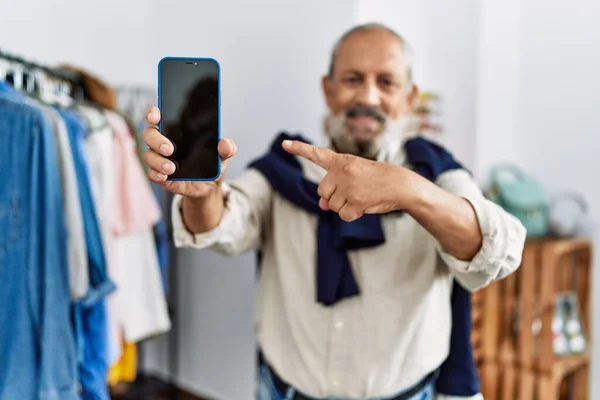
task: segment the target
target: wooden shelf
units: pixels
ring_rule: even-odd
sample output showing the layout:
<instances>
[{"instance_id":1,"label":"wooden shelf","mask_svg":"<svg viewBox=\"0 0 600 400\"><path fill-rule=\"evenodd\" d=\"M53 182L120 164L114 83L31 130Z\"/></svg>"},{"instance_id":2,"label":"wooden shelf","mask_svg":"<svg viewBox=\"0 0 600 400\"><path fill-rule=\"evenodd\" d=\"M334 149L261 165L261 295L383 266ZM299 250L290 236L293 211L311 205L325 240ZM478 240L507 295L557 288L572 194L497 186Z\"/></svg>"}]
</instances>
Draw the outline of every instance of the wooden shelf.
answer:
<instances>
[{"instance_id":1,"label":"wooden shelf","mask_svg":"<svg viewBox=\"0 0 600 400\"><path fill-rule=\"evenodd\" d=\"M590 397L587 392L590 366L592 320L590 316L592 241L582 238L563 240L551 238L529 240L525 247L520 268L504 279L494 282L473 296L472 305L473 326L472 341L480 375L483 395L486 400L560 400L565 384L572 381L575 400L586 400ZM558 295L565 292L576 294L583 331L588 347L585 352L578 355L557 355L554 351L554 333L552 328L556 313L556 300Z\"/></svg>"},{"instance_id":2,"label":"wooden shelf","mask_svg":"<svg viewBox=\"0 0 600 400\"><path fill-rule=\"evenodd\" d=\"M589 348L583 353L579 355L573 355L567 356L557 357L552 369L552 375L554 379L563 379L571 375L582 368L589 365L591 352Z\"/></svg>"}]
</instances>

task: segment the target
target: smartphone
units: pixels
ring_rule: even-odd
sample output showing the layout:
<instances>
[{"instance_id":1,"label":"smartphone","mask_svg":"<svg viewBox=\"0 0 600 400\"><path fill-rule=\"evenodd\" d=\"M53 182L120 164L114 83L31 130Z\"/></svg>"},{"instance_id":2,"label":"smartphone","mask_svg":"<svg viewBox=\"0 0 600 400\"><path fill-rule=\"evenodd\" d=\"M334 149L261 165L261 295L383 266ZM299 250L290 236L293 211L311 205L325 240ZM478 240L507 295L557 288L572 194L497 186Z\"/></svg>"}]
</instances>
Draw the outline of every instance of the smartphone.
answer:
<instances>
[{"instance_id":1,"label":"smartphone","mask_svg":"<svg viewBox=\"0 0 600 400\"><path fill-rule=\"evenodd\" d=\"M171 141L175 151L168 158L175 163L175 172L168 177L169 180L194 181L213 181L219 177L221 161L217 150L220 137L220 64L213 58L164 57L158 64L158 106L161 112L161 120L159 126L161 133Z\"/></svg>"}]
</instances>

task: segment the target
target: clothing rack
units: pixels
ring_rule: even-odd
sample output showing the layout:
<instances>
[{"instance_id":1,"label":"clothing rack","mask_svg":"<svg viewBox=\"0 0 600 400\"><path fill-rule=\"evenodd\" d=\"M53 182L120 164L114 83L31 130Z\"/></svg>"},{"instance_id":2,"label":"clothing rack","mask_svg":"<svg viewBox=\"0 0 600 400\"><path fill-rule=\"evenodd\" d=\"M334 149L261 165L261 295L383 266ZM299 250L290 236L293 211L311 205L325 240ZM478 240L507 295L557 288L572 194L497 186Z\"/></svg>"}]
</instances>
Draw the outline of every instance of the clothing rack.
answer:
<instances>
[{"instance_id":1,"label":"clothing rack","mask_svg":"<svg viewBox=\"0 0 600 400\"><path fill-rule=\"evenodd\" d=\"M80 85L80 75L68 71L51 68L31 61L29 61L15 55L10 54L0 49L0 58L2 59L20 64L27 68L34 69L38 69L43 71L47 74L51 75L57 78L69 81L74 84Z\"/></svg>"},{"instance_id":2,"label":"clothing rack","mask_svg":"<svg viewBox=\"0 0 600 400\"><path fill-rule=\"evenodd\" d=\"M136 344L169 330L168 305L160 288L158 244L150 238L157 223L148 220L158 217L157 207L162 208L159 203L151 208L156 211L136 215L137 205L121 204L120 216L132 216L118 219L130 227L121 226L123 234L113 234L113 218L107 218L109 200L102 193L110 181L100 182L99 177L123 177L120 184L114 183L114 189L131 190L123 199L132 199L139 194L150 209L154 196L144 177L143 161L137 151L128 151L140 141L135 126L128 124L126 113L102 105L94 96L112 92L113 88L106 86L105 90L88 90L91 81L98 85L98 80L87 71L55 68L0 49L0 103L2 123L9 121L1 133L6 134L28 129L30 124L20 124L21 119L33 117L44 128L13 136L23 138L25 145L10 147L37 161L47 162L49 172L45 176L49 184L35 185L38 191L50 188L54 190L45 202L25 202L37 210L43 206L53 210L63 209L56 219L35 218L58 232L66 226L70 238L84 238L76 243L68 242L66 235L60 247L54 243L62 240L61 235L48 235L54 242L35 248L62 250L40 254L61 276L68 276L68 282L50 285L53 292L42 300L52 299L56 301L41 311L65 332L70 329L73 335L46 335L38 345L62 346L61 359L48 361L51 352L45 351L43 363L34 357L25 357L37 366L26 368L38 381L42 375L39 371L61 373L60 368L69 368L70 383L51 377L47 378L50 390L65 390L65 398L75 393L104 398L111 383L131 379L143 364L134 358L141 354L139 348L125 351L125 344ZM145 317L136 322L134 318L118 317L107 301L103 307L99 300L106 299L110 285L127 283L123 277L112 282L108 278L108 259L105 246L107 237L114 246L111 260L115 268L121 268L126 262L145 267L137 270L137 277L144 277L143 281L133 281L137 287L144 283L150 290L143 290L134 298L136 306L145 299L140 296L154 291L153 300L146 309L156 319L151 325ZM16 379L0 383L0 392L23 393L23 386L28 386L24 399L35 398L38 382L29 386ZM123 169L130 168L129 174L101 169L106 155L119 160ZM118 253L117 240L127 240L136 239L135 250ZM102 379L104 365L91 359L100 355L111 357L106 381ZM119 328L110 330L105 341L81 340L95 335L110 326ZM31 143L41 146L48 151L30 152L26 150ZM70 266L83 266L72 277ZM12 377L20 364L9 364ZM129 260L130 253L147 256ZM139 325L132 329L124 329L125 323ZM86 325L92 318L96 325L93 329ZM128 331L132 338L126 343L121 343L126 337ZM42 273L50 270L36 263ZM90 275L81 278L83 269ZM117 329L122 330L121 335L115 335ZM0 330L0 335L3 339L5 330ZM72 374L72 369L78 369L78 374ZM16 279L17 284L24 284L22 280ZM117 349L122 356L117 360ZM148 274L150 268L157 273ZM36 191L31 198L38 198ZM28 172L21 168L23 176ZM101 322L103 330L97 329ZM92 282L92 276L99 277ZM163 250L162 254L172 254ZM23 111L22 115L12 116ZM65 212L76 209L73 213Z\"/></svg>"},{"instance_id":3,"label":"clothing rack","mask_svg":"<svg viewBox=\"0 0 600 400\"><path fill-rule=\"evenodd\" d=\"M73 86L74 98L83 99L83 88L80 75L70 71L53 68L28 60L0 49L0 59L19 64L27 69L43 71L46 75L52 76L53 78L69 82Z\"/></svg>"}]
</instances>

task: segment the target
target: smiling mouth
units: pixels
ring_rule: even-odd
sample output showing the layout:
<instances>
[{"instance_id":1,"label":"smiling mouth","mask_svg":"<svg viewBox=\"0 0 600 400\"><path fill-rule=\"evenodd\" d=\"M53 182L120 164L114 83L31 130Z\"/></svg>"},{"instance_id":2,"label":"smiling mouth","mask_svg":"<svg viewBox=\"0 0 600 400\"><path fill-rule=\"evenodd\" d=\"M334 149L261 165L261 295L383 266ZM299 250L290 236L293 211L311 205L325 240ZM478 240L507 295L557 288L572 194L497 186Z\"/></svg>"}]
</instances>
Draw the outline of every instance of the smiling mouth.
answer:
<instances>
[{"instance_id":1,"label":"smiling mouth","mask_svg":"<svg viewBox=\"0 0 600 400\"><path fill-rule=\"evenodd\" d=\"M373 116L361 115L356 116L348 116L348 122L353 126L359 128L371 128L380 125L382 121L378 118Z\"/></svg>"},{"instance_id":2,"label":"smiling mouth","mask_svg":"<svg viewBox=\"0 0 600 400\"><path fill-rule=\"evenodd\" d=\"M347 114L348 119L357 119L366 118L372 120L374 120L381 123L384 122L384 118L382 116L378 115L374 112L369 110L350 110Z\"/></svg>"}]
</instances>

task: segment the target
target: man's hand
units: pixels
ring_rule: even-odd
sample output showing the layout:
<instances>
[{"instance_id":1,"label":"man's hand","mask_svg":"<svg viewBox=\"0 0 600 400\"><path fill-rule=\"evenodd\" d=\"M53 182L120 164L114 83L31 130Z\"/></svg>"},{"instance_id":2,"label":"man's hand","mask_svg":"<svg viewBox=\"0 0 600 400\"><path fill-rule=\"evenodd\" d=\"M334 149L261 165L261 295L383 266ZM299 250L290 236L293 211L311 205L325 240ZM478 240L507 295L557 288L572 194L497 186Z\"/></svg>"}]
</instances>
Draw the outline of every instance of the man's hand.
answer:
<instances>
[{"instance_id":1,"label":"man's hand","mask_svg":"<svg viewBox=\"0 0 600 400\"><path fill-rule=\"evenodd\" d=\"M327 170L327 174L318 186L318 193L321 198L319 204L322 209L336 211L344 221L352 221L359 218L364 214L376 214L385 213L403 208L403 205L409 203L412 194L411 180L415 174L410 170L389 164L373 161L347 154L338 154L331 150L296 141L284 141L283 148L290 153L307 159Z\"/></svg>"},{"instance_id":2,"label":"man's hand","mask_svg":"<svg viewBox=\"0 0 600 400\"><path fill-rule=\"evenodd\" d=\"M236 149L234 142L228 139L222 139L218 145L218 151L221 157L221 173L217 180L212 182L192 181L170 181L166 178L175 172L175 164L166 158L172 154L174 149L172 143L158 131L157 126L161 118L160 111L157 107L152 107L147 114L147 121L150 126L144 130L143 137L144 141L149 148L145 153L145 160L149 167L148 175L151 180L173 193L182 195L183 220L188 230L194 233L206 232L216 227L221 220L224 210L224 201L221 189L221 185L226 168L227 160L235 155Z\"/></svg>"},{"instance_id":3,"label":"man's hand","mask_svg":"<svg viewBox=\"0 0 600 400\"><path fill-rule=\"evenodd\" d=\"M152 107L149 111L146 118L150 126L144 130L143 139L146 144L149 148L145 153L145 160L150 168L148 174L149 178L154 182L161 185L166 189L174 193L183 195L192 199L200 199L212 193L220 184L224 175L228 159L234 156L236 152L236 147L233 141L227 139L223 139L219 142L218 149L222 161L221 166L221 173L219 177L216 181L209 182L197 181L170 181L166 178L175 172L175 164L166 157L173 153L173 146L171 142L157 130L157 126L161 118L160 110L156 107Z\"/></svg>"},{"instance_id":4,"label":"man's hand","mask_svg":"<svg viewBox=\"0 0 600 400\"><path fill-rule=\"evenodd\" d=\"M330 209L338 213L343 220L352 221L366 214L376 214L399 210L404 210L410 215L439 241L446 252L462 260L471 260L481 247L482 236L475 211L467 200L441 188L409 169L384 163L372 161L350 155L336 153L331 150L296 141L284 141L283 148L290 153L303 157L326 169L327 173L318 187L318 193L321 198L319 204L323 210Z\"/></svg>"}]
</instances>

